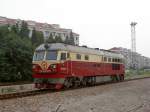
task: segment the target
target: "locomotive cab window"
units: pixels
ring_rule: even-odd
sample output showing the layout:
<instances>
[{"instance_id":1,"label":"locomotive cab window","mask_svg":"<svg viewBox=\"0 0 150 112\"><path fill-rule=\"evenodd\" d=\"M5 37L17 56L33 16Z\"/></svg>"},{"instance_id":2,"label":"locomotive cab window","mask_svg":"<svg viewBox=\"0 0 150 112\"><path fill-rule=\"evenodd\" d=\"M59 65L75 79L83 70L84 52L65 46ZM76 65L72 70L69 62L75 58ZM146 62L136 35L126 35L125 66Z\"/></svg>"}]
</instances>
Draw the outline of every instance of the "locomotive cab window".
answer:
<instances>
[{"instance_id":1,"label":"locomotive cab window","mask_svg":"<svg viewBox=\"0 0 150 112\"><path fill-rule=\"evenodd\" d=\"M66 53L61 53L61 57L60 60L66 60Z\"/></svg>"},{"instance_id":2,"label":"locomotive cab window","mask_svg":"<svg viewBox=\"0 0 150 112\"><path fill-rule=\"evenodd\" d=\"M45 52L46 51L38 51L34 53L33 60L36 61L44 60Z\"/></svg>"},{"instance_id":3,"label":"locomotive cab window","mask_svg":"<svg viewBox=\"0 0 150 112\"><path fill-rule=\"evenodd\" d=\"M46 55L46 60L57 60L57 51L48 51Z\"/></svg>"}]
</instances>

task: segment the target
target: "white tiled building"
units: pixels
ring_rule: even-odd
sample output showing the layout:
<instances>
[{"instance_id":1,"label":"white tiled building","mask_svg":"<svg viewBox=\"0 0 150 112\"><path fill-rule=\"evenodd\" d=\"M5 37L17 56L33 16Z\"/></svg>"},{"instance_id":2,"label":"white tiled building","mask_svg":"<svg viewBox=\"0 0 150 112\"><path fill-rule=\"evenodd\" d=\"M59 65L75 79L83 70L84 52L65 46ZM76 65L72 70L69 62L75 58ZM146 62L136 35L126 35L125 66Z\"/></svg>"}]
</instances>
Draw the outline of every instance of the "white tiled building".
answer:
<instances>
[{"instance_id":1,"label":"white tiled building","mask_svg":"<svg viewBox=\"0 0 150 112\"><path fill-rule=\"evenodd\" d=\"M79 45L79 34L77 34L71 31L73 30L71 29L60 28L59 24L54 24L42 23L34 21L30 21L28 20L25 22L27 22L29 30L30 30L29 35L30 38L32 36L32 32L34 28L38 31L39 31L43 32L44 38L45 40L49 38L50 35L52 35L54 39L57 36L59 36L63 39L61 40L65 40L67 36L69 39L70 37L71 32L73 35L75 45ZM0 15L0 25L5 25L10 24L8 25L13 25L17 23L21 24L21 21L23 20L17 19L10 19L5 17L1 17Z\"/></svg>"},{"instance_id":2,"label":"white tiled building","mask_svg":"<svg viewBox=\"0 0 150 112\"><path fill-rule=\"evenodd\" d=\"M116 47L112 48L109 50L117 52L121 54L125 57L125 65L126 69L128 69L132 66L134 65L136 69L146 68L150 68L150 58L143 56L141 54L133 52L130 51L132 50L120 47ZM133 54L135 58L134 58L132 63L132 56Z\"/></svg>"}]
</instances>

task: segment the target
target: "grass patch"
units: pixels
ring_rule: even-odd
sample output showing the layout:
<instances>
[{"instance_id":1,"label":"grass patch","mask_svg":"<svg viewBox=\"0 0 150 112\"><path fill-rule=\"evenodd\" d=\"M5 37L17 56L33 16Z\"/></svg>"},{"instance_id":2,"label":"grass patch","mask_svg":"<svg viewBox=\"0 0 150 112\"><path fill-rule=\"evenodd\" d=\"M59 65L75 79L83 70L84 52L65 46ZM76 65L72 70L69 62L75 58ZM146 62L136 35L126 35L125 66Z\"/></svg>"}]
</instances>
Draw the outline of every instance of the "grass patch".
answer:
<instances>
[{"instance_id":1,"label":"grass patch","mask_svg":"<svg viewBox=\"0 0 150 112\"><path fill-rule=\"evenodd\" d=\"M126 70L125 77L125 79L132 79L137 78L150 77L150 70Z\"/></svg>"}]
</instances>

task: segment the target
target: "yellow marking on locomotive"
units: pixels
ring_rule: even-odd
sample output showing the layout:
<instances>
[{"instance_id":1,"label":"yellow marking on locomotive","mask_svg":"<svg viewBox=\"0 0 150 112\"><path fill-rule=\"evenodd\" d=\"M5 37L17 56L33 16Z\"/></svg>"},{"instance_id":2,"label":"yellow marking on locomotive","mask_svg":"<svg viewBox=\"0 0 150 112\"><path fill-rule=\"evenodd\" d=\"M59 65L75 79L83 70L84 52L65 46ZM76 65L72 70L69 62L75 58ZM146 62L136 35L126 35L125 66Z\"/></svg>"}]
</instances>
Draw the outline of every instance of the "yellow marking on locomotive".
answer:
<instances>
[{"instance_id":1,"label":"yellow marking on locomotive","mask_svg":"<svg viewBox=\"0 0 150 112\"><path fill-rule=\"evenodd\" d=\"M59 61L54 60L56 61L46 60L44 61L34 61L31 63L39 65L42 69L43 71L47 70L50 65L53 64L59 63Z\"/></svg>"},{"instance_id":2,"label":"yellow marking on locomotive","mask_svg":"<svg viewBox=\"0 0 150 112\"><path fill-rule=\"evenodd\" d=\"M46 61L43 61L41 64L42 70L47 70L48 65Z\"/></svg>"}]
</instances>

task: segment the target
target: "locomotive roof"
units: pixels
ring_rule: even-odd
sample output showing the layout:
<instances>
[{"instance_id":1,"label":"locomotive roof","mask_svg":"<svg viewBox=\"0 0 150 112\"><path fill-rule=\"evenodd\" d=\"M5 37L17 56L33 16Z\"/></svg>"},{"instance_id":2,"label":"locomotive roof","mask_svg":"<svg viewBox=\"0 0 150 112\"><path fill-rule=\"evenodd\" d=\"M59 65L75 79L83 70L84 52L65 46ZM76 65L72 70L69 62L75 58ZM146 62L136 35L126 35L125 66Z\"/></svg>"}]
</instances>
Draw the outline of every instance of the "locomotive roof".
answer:
<instances>
[{"instance_id":1,"label":"locomotive roof","mask_svg":"<svg viewBox=\"0 0 150 112\"><path fill-rule=\"evenodd\" d=\"M47 44L48 49L46 50L59 50L70 51L79 53L92 54L98 55L102 55L110 57L123 58L123 55L116 53L106 50L99 50L91 48L87 48L82 46L77 46L69 45L61 43L53 43L51 44ZM36 51L40 51L45 50L45 44L42 44L36 48Z\"/></svg>"}]
</instances>

